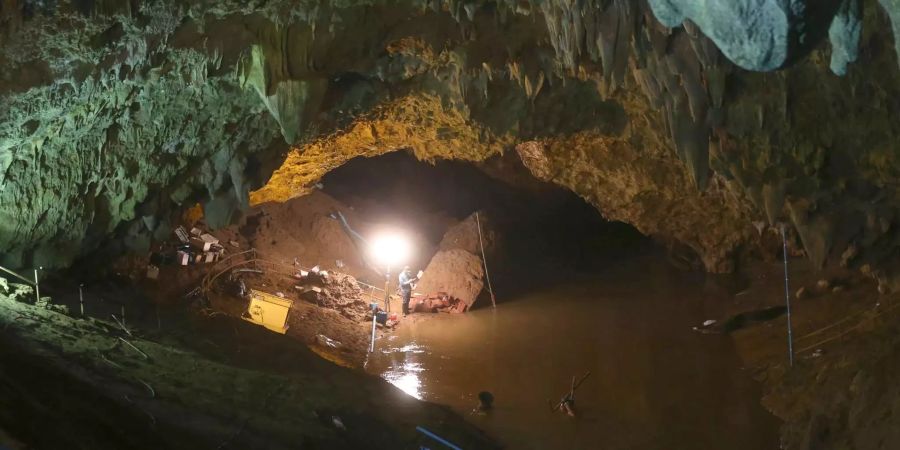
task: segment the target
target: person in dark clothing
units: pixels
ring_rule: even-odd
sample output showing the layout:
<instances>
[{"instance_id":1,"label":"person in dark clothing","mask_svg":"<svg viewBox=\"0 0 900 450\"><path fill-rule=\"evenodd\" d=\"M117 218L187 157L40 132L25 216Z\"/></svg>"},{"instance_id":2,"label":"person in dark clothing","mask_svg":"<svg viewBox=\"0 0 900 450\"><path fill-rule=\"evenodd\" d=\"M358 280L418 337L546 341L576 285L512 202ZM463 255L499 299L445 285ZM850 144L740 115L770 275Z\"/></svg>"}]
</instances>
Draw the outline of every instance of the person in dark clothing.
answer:
<instances>
[{"instance_id":1,"label":"person in dark clothing","mask_svg":"<svg viewBox=\"0 0 900 450\"><path fill-rule=\"evenodd\" d=\"M402 298L402 312L404 316L409 315L409 305L412 291L414 284L419 278L413 275L409 266L405 266L399 277L399 287Z\"/></svg>"}]
</instances>

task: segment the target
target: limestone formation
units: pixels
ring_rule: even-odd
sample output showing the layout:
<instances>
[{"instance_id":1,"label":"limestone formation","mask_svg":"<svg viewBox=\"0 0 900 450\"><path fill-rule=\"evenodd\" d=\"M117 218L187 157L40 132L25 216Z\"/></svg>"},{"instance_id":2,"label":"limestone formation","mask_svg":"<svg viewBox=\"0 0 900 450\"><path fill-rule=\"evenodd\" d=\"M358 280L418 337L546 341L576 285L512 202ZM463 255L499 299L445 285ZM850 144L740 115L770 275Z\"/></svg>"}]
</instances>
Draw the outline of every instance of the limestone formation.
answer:
<instances>
[{"instance_id":1,"label":"limestone formation","mask_svg":"<svg viewBox=\"0 0 900 450\"><path fill-rule=\"evenodd\" d=\"M768 236L753 225L787 223L792 240L818 265L838 264L850 244L859 250L843 261L855 268L869 263L884 290L899 284L893 261L898 248L897 130L900 72L894 39L900 14L894 0L832 0L827 2L746 0L546 1L480 0L273 0L262 2L91 1L85 2L3 1L0 16L0 258L10 266L63 265L98 250L139 249L168 232L169 218L200 202L210 226L225 226L250 204L301 196L329 170L354 157L411 148L420 159L482 160L506 152L517 152L537 177L567 186L611 218L626 221L661 241L694 250L710 271L727 271Z\"/></svg>"}]
</instances>

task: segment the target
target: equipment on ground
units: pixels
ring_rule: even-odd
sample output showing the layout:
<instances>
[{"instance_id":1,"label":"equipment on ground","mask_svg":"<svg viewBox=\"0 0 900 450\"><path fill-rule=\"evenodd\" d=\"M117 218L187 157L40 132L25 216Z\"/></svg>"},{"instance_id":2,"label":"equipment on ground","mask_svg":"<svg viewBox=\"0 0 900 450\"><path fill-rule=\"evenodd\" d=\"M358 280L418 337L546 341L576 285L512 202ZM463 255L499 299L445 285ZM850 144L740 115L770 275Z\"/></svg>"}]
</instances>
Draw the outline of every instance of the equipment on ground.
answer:
<instances>
[{"instance_id":1,"label":"equipment on ground","mask_svg":"<svg viewBox=\"0 0 900 450\"><path fill-rule=\"evenodd\" d=\"M287 318L293 302L292 300L279 297L275 295L252 289L250 291L250 301L247 312L242 318L250 322L255 323L275 332L285 335L289 327L286 323Z\"/></svg>"}]
</instances>

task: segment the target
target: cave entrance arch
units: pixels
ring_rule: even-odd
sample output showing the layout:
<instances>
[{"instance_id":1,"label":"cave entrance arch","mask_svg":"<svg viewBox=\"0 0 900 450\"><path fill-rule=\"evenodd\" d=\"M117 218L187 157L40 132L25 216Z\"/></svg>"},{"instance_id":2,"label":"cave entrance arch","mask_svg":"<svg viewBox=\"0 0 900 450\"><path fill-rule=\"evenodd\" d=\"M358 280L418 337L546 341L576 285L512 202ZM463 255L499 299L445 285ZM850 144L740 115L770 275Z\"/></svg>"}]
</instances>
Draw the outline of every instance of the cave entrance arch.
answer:
<instances>
[{"instance_id":1,"label":"cave entrance arch","mask_svg":"<svg viewBox=\"0 0 900 450\"><path fill-rule=\"evenodd\" d=\"M473 214L479 212L489 273L501 302L526 290L558 281L570 273L590 270L629 255L651 251L654 247L649 240L627 224L606 221L598 211L572 192L553 184L540 181L532 176L513 152L478 163L440 160L433 162L420 161L409 151L402 150L373 157L357 157L325 174L310 194L282 203L263 204L257 207L280 217L283 222L300 226L294 233L320 233L315 243L305 243L297 249L306 248L319 255L347 254L347 257L329 257L326 266L336 262L365 282L377 285L381 284L380 274L366 267L364 258L349 256L363 250L348 244L347 236L318 232L310 214L324 214L328 208L345 210L349 225L363 234L384 226L410 232L416 251L408 263L415 269L426 269L436 256L450 250L466 251L468 260L482 260ZM258 245L278 250L260 236L255 240ZM329 245L340 247L336 253L320 247ZM477 300L476 305L484 306L491 301Z\"/></svg>"}]
</instances>

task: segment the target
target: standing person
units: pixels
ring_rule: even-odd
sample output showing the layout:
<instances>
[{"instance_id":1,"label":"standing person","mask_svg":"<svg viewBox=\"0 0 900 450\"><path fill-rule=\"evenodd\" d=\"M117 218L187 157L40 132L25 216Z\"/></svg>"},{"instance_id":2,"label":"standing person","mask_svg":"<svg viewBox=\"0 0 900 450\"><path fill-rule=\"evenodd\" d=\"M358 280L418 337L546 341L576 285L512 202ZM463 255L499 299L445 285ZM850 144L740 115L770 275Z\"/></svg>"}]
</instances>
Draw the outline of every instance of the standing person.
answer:
<instances>
[{"instance_id":1,"label":"standing person","mask_svg":"<svg viewBox=\"0 0 900 450\"><path fill-rule=\"evenodd\" d=\"M414 283L420 279L416 276L414 277L408 264L399 275L399 288L401 292L402 300L402 312L404 316L409 315L409 304Z\"/></svg>"}]
</instances>

